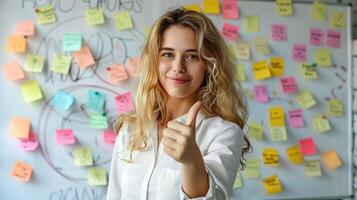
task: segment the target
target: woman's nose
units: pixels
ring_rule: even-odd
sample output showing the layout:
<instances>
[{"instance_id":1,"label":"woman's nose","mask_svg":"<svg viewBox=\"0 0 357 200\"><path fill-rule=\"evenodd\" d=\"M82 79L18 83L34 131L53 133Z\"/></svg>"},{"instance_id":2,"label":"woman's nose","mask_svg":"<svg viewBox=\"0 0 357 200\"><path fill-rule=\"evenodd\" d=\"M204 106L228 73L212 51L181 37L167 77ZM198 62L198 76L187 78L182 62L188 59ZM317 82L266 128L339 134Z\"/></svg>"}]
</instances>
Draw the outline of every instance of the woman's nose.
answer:
<instances>
[{"instance_id":1,"label":"woman's nose","mask_svg":"<svg viewBox=\"0 0 357 200\"><path fill-rule=\"evenodd\" d=\"M177 73L182 73L186 72L185 63L184 64L184 59L179 56L177 56L172 64L172 68L171 70Z\"/></svg>"}]
</instances>

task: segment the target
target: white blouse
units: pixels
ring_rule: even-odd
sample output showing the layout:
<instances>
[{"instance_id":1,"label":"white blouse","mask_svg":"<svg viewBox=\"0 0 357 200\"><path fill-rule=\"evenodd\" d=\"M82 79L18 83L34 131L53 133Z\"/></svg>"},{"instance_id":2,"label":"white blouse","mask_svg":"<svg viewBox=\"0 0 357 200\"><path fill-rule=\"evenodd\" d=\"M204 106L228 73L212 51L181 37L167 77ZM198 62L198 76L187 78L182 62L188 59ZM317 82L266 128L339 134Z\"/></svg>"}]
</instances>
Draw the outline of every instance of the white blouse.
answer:
<instances>
[{"instance_id":1,"label":"white blouse","mask_svg":"<svg viewBox=\"0 0 357 200\"><path fill-rule=\"evenodd\" d=\"M133 162L125 162L123 159L129 160L129 152L127 148L130 134L128 125L123 126L119 133L115 143L111 165L107 196L107 200L162 200L191 199L182 191L181 178L181 163L177 162L163 151L163 144L158 144L156 123L153 123L151 128L145 130L150 136L147 143L147 148L142 151L134 151L132 155ZM218 200L229 199L240 162L241 153L244 141L242 129L237 124L224 120L219 117L206 118L199 112L196 119L196 141L203 156L207 172L209 176L209 189L205 197L194 198L197 199ZM175 120L184 122L186 114Z\"/></svg>"}]
</instances>

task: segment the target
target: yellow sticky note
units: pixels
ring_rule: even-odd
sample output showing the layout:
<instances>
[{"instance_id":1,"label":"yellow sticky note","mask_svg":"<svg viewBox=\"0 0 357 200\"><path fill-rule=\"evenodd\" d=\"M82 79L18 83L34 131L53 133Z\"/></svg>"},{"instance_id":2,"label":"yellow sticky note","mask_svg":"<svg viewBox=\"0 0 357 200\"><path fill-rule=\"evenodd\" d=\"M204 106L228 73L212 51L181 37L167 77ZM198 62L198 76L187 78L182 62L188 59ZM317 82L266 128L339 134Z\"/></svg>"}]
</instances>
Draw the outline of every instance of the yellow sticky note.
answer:
<instances>
[{"instance_id":1,"label":"yellow sticky note","mask_svg":"<svg viewBox=\"0 0 357 200\"><path fill-rule=\"evenodd\" d=\"M87 10L86 8L85 14L86 24L89 25L97 25L104 24L105 22L104 14L102 9L94 9L88 8Z\"/></svg>"},{"instance_id":2,"label":"yellow sticky note","mask_svg":"<svg viewBox=\"0 0 357 200\"><path fill-rule=\"evenodd\" d=\"M32 54L27 54L26 58L25 71L31 72L35 72L40 73L43 71L44 62L45 60L44 56L40 55Z\"/></svg>"},{"instance_id":3,"label":"yellow sticky note","mask_svg":"<svg viewBox=\"0 0 357 200\"><path fill-rule=\"evenodd\" d=\"M331 28L340 29L342 30L345 29L345 14L342 12L333 11L332 14L330 21L330 26Z\"/></svg>"},{"instance_id":4,"label":"yellow sticky note","mask_svg":"<svg viewBox=\"0 0 357 200\"><path fill-rule=\"evenodd\" d=\"M238 171L235 179L233 188L235 189L236 188L241 188L243 185L241 176L239 171Z\"/></svg>"},{"instance_id":5,"label":"yellow sticky note","mask_svg":"<svg viewBox=\"0 0 357 200\"><path fill-rule=\"evenodd\" d=\"M253 63L253 71L255 80L261 80L266 79L271 77L271 73L269 69L269 64L264 60L265 61L260 61Z\"/></svg>"},{"instance_id":6,"label":"yellow sticky note","mask_svg":"<svg viewBox=\"0 0 357 200\"><path fill-rule=\"evenodd\" d=\"M250 122L249 124L248 122L249 132L248 130L248 135L257 140L260 140L260 142L263 138L263 134L264 128L261 124L254 122Z\"/></svg>"},{"instance_id":7,"label":"yellow sticky note","mask_svg":"<svg viewBox=\"0 0 357 200\"><path fill-rule=\"evenodd\" d=\"M152 30L152 26L147 26L145 27L144 28L144 34L146 38L148 38Z\"/></svg>"},{"instance_id":8,"label":"yellow sticky note","mask_svg":"<svg viewBox=\"0 0 357 200\"><path fill-rule=\"evenodd\" d=\"M313 128L316 133L322 133L327 131L331 129L330 124L326 116L322 115L320 116L314 117L312 121Z\"/></svg>"},{"instance_id":9,"label":"yellow sticky note","mask_svg":"<svg viewBox=\"0 0 357 200\"><path fill-rule=\"evenodd\" d=\"M47 24L51 23L56 22L56 16L53 8L52 5L48 5L46 6L41 7L37 9L36 10L37 16L37 20L39 24Z\"/></svg>"},{"instance_id":10,"label":"yellow sticky note","mask_svg":"<svg viewBox=\"0 0 357 200\"><path fill-rule=\"evenodd\" d=\"M24 117L13 117L11 121L11 124L10 133L12 137L20 139L26 139L28 138L30 133L31 123L29 119Z\"/></svg>"},{"instance_id":11,"label":"yellow sticky note","mask_svg":"<svg viewBox=\"0 0 357 200\"><path fill-rule=\"evenodd\" d=\"M276 5L275 9L277 14L281 16L291 16L293 12L292 4L291 0L276 0Z\"/></svg>"},{"instance_id":12,"label":"yellow sticky note","mask_svg":"<svg viewBox=\"0 0 357 200\"><path fill-rule=\"evenodd\" d=\"M311 17L316 20L322 22L324 22L326 18L327 12L327 7L326 5L321 3L317 1L314 1L313 5L312 6L311 13Z\"/></svg>"},{"instance_id":13,"label":"yellow sticky note","mask_svg":"<svg viewBox=\"0 0 357 200\"><path fill-rule=\"evenodd\" d=\"M259 32L259 25L260 27L259 17L257 16L247 16L243 17L243 30L246 34L247 33Z\"/></svg>"},{"instance_id":14,"label":"yellow sticky note","mask_svg":"<svg viewBox=\"0 0 357 200\"><path fill-rule=\"evenodd\" d=\"M342 164L341 160L340 160L339 156L335 150L330 150L322 153L322 157L327 168L331 170L333 170L341 166Z\"/></svg>"},{"instance_id":15,"label":"yellow sticky note","mask_svg":"<svg viewBox=\"0 0 357 200\"><path fill-rule=\"evenodd\" d=\"M268 195L269 194L274 194L282 192L282 187L279 179L277 175L275 175L265 178L262 180L264 188Z\"/></svg>"},{"instance_id":16,"label":"yellow sticky note","mask_svg":"<svg viewBox=\"0 0 357 200\"><path fill-rule=\"evenodd\" d=\"M283 107L270 107L269 110L269 125L272 126L285 126L284 115L284 111Z\"/></svg>"},{"instance_id":17,"label":"yellow sticky note","mask_svg":"<svg viewBox=\"0 0 357 200\"><path fill-rule=\"evenodd\" d=\"M305 163L305 172L306 176L312 177L321 176L322 174L321 169L320 160L306 160Z\"/></svg>"},{"instance_id":18,"label":"yellow sticky note","mask_svg":"<svg viewBox=\"0 0 357 200\"><path fill-rule=\"evenodd\" d=\"M26 51L27 44L25 39L24 36L16 35L9 35L7 41L6 51L10 53L22 53Z\"/></svg>"},{"instance_id":19,"label":"yellow sticky note","mask_svg":"<svg viewBox=\"0 0 357 200\"><path fill-rule=\"evenodd\" d=\"M294 146L287 148L286 151L287 157L290 162L294 164L299 164L303 163L303 157L300 151L300 149L299 145L294 145Z\"/></svg>"},{"instance_id":20,"label":"yellow sticky note","mask_svg":"<svg viewBox=\"0 0 357 200\"><path fill-rule=\"evenodd\" d=\"M336 117L340 117L344 115L343 108L343 103L341 99L330 99L327 104L327 111L328 115L334 116Z\"/></svg>"},{"instance_id":21,"label":"yellow sticky note","mask_svg":"<svg viewBox=\"0 0 357 200\"><path fill-rule=\"evenodd\" d=\"M269 129L272 142L273 141L285 141L287 140L287 136L286 127L284 126L275 126L271 127L270 125Z\"/></svg>"},{"instance_id":22,"label":"yellow sticky note","mask_svg":"<svg viewBox=\"0 0 357 200\"><path fill-rule=\"evenodd\" d=\"M199 4L192 4L190 5L186 5L183 7L187 10L190 10L198 12L201 12L201 9Z\"/></svg>"},{"instance_id":23,"label":"yellow sticky note","mask_svg":"<svg viewBox=\"0 0 357 200\"><path fill-rule=\"evenodd\" d=\"M306 79L316 79L318 78L317 69L317 65L315 64L311 64L303 63L302 65L301 63L301 68L300 72L302 76Z\"/></svg>"},{"instance_id":24,"label":"yellow sticky note","mask_svg":"<svg viewBox=\"0 0 357 200\"><path fill-rule=\"evenodd\" d=\"M227 46L229 50L229 52L234 59L236 60L237 58L237 53L236 46L233 44L227 44Z\"/></svg>"},{"instance_id":25,"label":"yellow sticky note","mask_svg":"<svg viewBox=\"0 0 357 200\"><path fill-rule=\"evenodd\" d=\"M284 71L285 65L284 58L278 57L271 57L270 60L270 70L272 74L272 76L276 76L280 77L284 75Z\"/></svg>"},{"instance_id":26,"label":"yellow sticky note","mask_svg":"<svg viewBox=\"0 0 357 200\"><path fill-rule=\"evenodd\" d=\"M247 159L246 162L246 167L244 171L244 175L248 178L259 178L260 176L260 160L258 159Z\"/></svg>"},{"instance_id":27,"label":"yellow sticky note","mask_svg":"<svg viewBox=\"0 0 357 200\"><path fill-rule=\"evenodd\" d=\"M71 57L62 55L55 55L53 62L51 66L51 70L58 73L64 74L68 74L69 69L71 65Z\"/></svg>"},{"instance_id":28,"label":"yellow sticky note","mask_svg":"<svg viewBox=\"0 0 357 200\"><path fill-rule=\"evenodd\" d=\"M305 90L301 92L296 95L295 99L299 104L301 108L306 109L307 109L315 105L316 103L315 99L314 98L308 90Z\"/></svg>"},{"instance_id":29,"label":"yellow sticky note","mask_svg":"<svg viewBox=\"0 0 357 200\"><path fill-rule=\"evenodd\" d=\"M326 66L330 66L332 65L331 52L329 49L317 49L315 53L315 61L317 65Z\"/></svg>"},{"instance_id":30,"label":"yellow sticky note","mask_svg":"<svg viewBox=\"0 0 357 200\"><path fill-rule=\"evenodd\" d=\"M244 81L246 80L245 75L245 71L244 64L240 64L242 63L238 64L235 64L236 72L236 80L240 81Z\"/></svg>"},{"instance_id":31,"label":"yellow sticky note","mask_svg":"<svg viewBox=\"0 0 357 200\"><path fill-rule=\"evenodd\" d=\"M30 80L22 84L21 87L22 92L24 99L25 102L27 103L43 99L43 97L41 89L39 84L38 81L34 80Z\"/></svg>"},{"instance_id":32,"label":"yellow sticky note","mask_svg":"<svg viewBox=\"0 0 357 200\"><path fill-rule=\"evenodd\" d=\"M93 161L92 150L89 148L84 148L80 147L82 148L77 148L74 150L74 154L75 164L77 166L91 166L93 165Z\"/></svg>"},{"instance_id":33,"label":"yellow sticky note","mask_svg":"<svg viewBox=\"0 0 357 200\"><path fill-rule=\"evenodd\" d=\"M271 52L270 51L267 39L264 37L256 37L254 40L255 47L256 51L257 52L262 55L267 55Z\"/></svg>"},{"instance_id":34,"label":"yellow sticky note","mask_svg":"<svg viewBox=\"0 0 357 200\"><path fill-rule=\"evenodd\" d=\"M129 29L131 29L133 26L132 20L130 15L129 12L125 11L121 11L114 13L113 17L115 22L115 28L119 31L123 31Z\"/></svg>"},{"instance_id":35,"label":"yellow sticky note","mask_svg":"<svg viewBox=\"0 0 357 200\"><path fill-rule=\"evenodd\" d=\"M250 60L250 47L248 43L240 42L238 44L237 42L236 49L236 54L237 52L236 56L238 60L241 60L246 61Z\"/></svg>"},{"instance_id":36,"label":"yellow sticky note","mask_svg":"<svg viewBox=\"0 0 357 200\"><path fill-rule=\"evenodd\" d=\"M264 165L278 167L279 165L279 154L277 149L271 148L264 148L262 153L263 159L263 161Z\"/></svg>"},{"instance_id":37,"label":"yellow sticky note","mask_svg":"<svg viewBox=\"0 0 357 200\"><path fill-rule=\"evenodd\" d=\"M218 14L220 13L220 9L219 0L203 0L203 12L209 14Z\"/></svg>"},{"instance_id":38,"label":"yellow sticky note","mask_svg":"<svg viewBox=\"0 0 357 200\"><path fill-rule=\"evenodd\" d=\"M90 185L99 186L103 186L107 185L107 177L106 170L102 168L99 168L93 167L88 169L88 182Z\"/></svg>"}]
</instances>

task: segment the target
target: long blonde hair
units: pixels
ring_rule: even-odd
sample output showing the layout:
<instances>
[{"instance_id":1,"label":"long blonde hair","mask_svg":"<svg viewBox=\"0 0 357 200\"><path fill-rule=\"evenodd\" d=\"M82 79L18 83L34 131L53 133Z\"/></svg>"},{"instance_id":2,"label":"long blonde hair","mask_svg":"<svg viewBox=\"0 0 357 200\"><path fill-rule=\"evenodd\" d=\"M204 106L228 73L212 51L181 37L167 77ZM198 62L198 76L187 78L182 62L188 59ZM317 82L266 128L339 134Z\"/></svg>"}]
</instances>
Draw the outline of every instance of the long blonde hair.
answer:
<instances>
[{"instance_id":1,"label":"long blonde hair","mask_svg":"<svg viewBox=\"0 0 357 200\"><path fill-rule=\"evenodd\" d=\"M136 99L136 112L123 114L119 117L114 127L118 133L124 123L130 124L131 131L128 147L130 152L143 150L147 145L148 136L144 132L152 122L162 122L166 113L165 102L167 97L167 93L159 82L158 73L158 58L159 50L163 42L163 34L170 26L177 25L187 27L192 29L196 34L197 48L200 59L205 63L206 69L205 80L201 87L197 98L202 102L201 112L207 117L220 116L225 120L233 122L237 124L243 129L246 123L248 112L241 89L235 78L235 70L234 61L229 49L218 31L210 19L203 14L182 8L178 8L167 12L157 20L153 26L150 34L142 52L139 68L141 77L138 88ZM242 153L242 157L244 161L244 154L250 151L251 147L250 142L244 134L245 142ZM244 169L245 165L241 159L241 168Z\"/></svg>"}]
</instances>

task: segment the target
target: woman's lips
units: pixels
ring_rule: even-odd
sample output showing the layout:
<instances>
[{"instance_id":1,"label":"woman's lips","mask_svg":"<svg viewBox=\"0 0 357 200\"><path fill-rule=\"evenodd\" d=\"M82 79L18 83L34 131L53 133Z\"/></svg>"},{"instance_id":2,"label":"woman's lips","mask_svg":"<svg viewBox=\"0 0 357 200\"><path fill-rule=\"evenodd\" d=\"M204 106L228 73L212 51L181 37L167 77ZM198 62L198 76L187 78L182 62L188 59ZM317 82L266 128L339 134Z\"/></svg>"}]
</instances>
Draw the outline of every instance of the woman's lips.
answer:
<instances>
[{"instance_id":1,"label":"woman's lips","mask_svg":"<svg viewBox=\"0 0 357 200\"><path fill-rule=\"evenodd\" d=\"M170 78L169 76L169 79L172 83L177 84L183 84L189 81L189 79L175 78Z\"/></svg>"}]
</instances>

